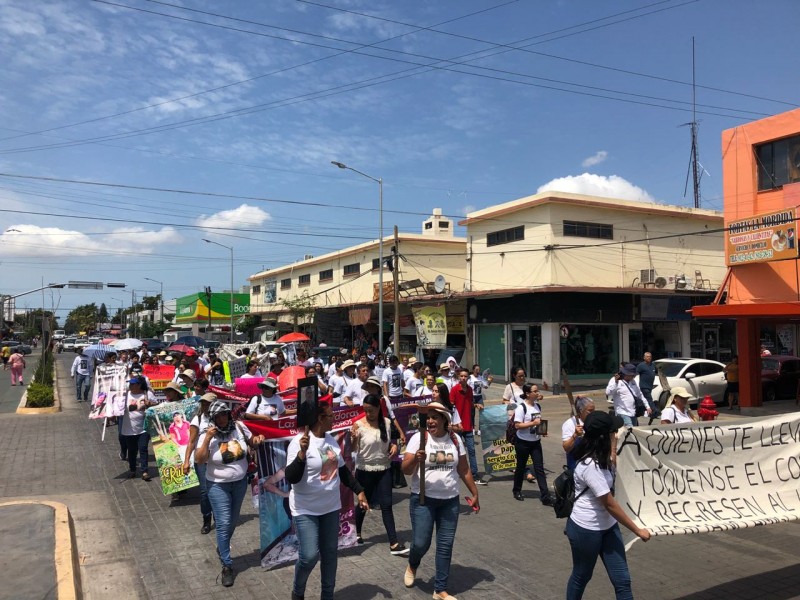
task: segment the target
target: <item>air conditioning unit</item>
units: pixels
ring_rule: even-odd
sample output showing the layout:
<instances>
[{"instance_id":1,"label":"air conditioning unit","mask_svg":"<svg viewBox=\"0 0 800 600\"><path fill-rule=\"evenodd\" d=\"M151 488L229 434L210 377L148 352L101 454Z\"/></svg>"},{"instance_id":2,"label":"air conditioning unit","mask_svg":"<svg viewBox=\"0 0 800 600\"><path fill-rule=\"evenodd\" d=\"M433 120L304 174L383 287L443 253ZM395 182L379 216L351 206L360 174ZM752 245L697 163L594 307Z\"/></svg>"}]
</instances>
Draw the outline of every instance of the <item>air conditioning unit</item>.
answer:
<instances>
[{"instance_id":1,"label":"air conditioning unit","mask_svg":"<svg viewBox=\"0 0 800 600\"><path fill-rule=\"evenodd\" d=\"M656 279L656 274L655 269L644 269L640 271L640 279L641 283L654 283Z\"/></svg>"}]
</instances>

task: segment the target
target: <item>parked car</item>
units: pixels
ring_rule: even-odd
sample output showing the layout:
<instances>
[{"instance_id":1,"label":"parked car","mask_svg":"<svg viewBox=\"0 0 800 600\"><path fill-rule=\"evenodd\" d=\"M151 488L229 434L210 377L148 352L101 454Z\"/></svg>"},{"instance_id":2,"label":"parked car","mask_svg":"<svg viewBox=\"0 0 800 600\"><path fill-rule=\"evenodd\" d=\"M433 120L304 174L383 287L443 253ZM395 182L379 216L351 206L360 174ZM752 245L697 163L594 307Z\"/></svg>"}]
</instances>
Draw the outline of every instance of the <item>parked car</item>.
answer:
<instances>
[{"instance_id":1,"label":"parked car","mask_svg":"<svg viewBox=\"0 0 800 600\"><path fill-rule=\"evenodd\" d=\"M68 351L74 351L77 337L65 337L62 341L63 350Z\"/></svg>"},{"instance_id":2,"label":"parked car","mask_svg":"<svg viewBox=\"0 0 800 600\"><path fill-rule=\"evenodd\" d=\"M177 338L170 346L177 345L184 345L189 346L195 348L205 348L207 343L205 339L195 336L188 335L186 336L182 336Z\"/></svg>"},{"instance_id":3,"label":"parked car","mask_svg":"<svg viewBox=\"0 0 800 600\"><path fill-rule=\"evenodd\" d=\"M85 347L90 345L88 337L80 337L75 340L73 349L75 353L81 353Z\"/></svg>"},{"instance_id":4,"label":"parked car","mask_svg":"<svg viewBox=\"0 0 800 600\"><path fill-rule=\"evenodd\" d=\"M800 377L800 358L792 356L773 355L761 358L762 367L761 374L762 393L764 401L786 398L796 398Z\"/></svg>"},{"instance_id":5,"label":"parked car","mask_svg":"<svg viewBox=\"0 0 800 600\"><path fill-rule=\"evenodd\" d=\"M158 353L159 352L167 347L166 343L157 338L146 338L141 341L146 343L149 351Z\"/></svg>"},{"instance_id":6,"label":"parked car","mask_svg":"<svg viewBox=\"0 0 800 600\"><path fill-rule=\"evenodd\" d=\"M723 404L725 400L725 391L727 384L724 375L725 366L722 362L704 359L681 358L654 360L656 368L661 369L671 387L681 386L687 389L693 396L689 399L689 406L694 409L706 395L710 395L717 405ZM668 398L668 393L663 390L657 376L652 393L653 399L663 406ZM634 380L639 383L638 375Z\"/></svg>"},{"instance_id":7,"label":"parked car","mask_svg":"<svg viewBox=\"0 0 800 600\"><path fill-rule=\"evenodd\" d=\"M28 355L32 353L32 347L16 340L3 340L0 346L6 346L10 347L12 353L16 352L20 352L24 355Z\"/></svg>"}]
</instances>

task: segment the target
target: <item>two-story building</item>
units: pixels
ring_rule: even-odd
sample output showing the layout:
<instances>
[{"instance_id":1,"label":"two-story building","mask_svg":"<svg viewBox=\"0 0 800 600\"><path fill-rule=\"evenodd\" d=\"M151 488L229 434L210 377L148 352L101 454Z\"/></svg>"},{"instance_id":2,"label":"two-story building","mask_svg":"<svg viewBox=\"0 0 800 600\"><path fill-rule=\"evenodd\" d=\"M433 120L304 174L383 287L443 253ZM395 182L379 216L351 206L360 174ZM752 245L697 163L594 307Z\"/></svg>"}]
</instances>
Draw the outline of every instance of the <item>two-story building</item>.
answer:
<instances>
[{"instance_id":1,"label":"two-story building","mask_svg":"<svg viewBox=\"0 0 800 600\"><path fill-rule=\"evenodd\" d=\"M380 264L378 239L315 257L309 256L299 262L254 274L248 278L251 288L251 314L261 315L266 327L277 332L290 331L296 326L313 335L316 342L324 341L330 345L349 345L359 332L373 338L378 331L378 312ZM433 214L423 223L421 234L399 233L397 243L392 235L383 239L384 339L387 344L393 329L394 307L393 265L388 264L395 245L400 256L397 266L399 280L400 316L400 353L413 353L415 346L415 331L411 315L411 305L417 303L436 304L460 289L453 289L453 280L462 286L466 252L466 239L454 236L452 220L442 216L440 209L434 209ZM464 345L464 301L459 307L451 309L450 334L454 343ZM439 293L436 280L443 284ZM434 295L424 300L417 299L430 295Z\"/></svg>"},{"instance_id":2,"label":"two-story building","mask_svg":"<svg viewBox=\"0 0 800 600\"><path fill-rule=\"evenodd\" d=\"M722 253L723 215L715 211L563 193L546 192L470 213L460 224L467 228L469 263L465 274L469 349L467 355L502 378L507 378L510 367L523 366L530 380L556 382L564 368L573 382L604 383L622 361L639 360L646 350L658 357L699 356L723 360L731 357L734 329L730 322L692 323L689 311L694 305L710 303L726 272Z\"/></svg>"},{"instance_id":3,"label":"two-story building","mask_svg":"<svg viewBox=\"0 0 800 600\"><path fill-rule=\"evenodd\" d=\"M745 407L761 405L763 391L770 395L770 389L761 386L762 349L774 355L798 355L798 337L800 333L800 267L798 263L797 212L800 201L800 108L749 123L724 131L722 137L724 215L727 230L724 245L728 272L713 305L694 308L693 315L702 320L731 319L736 322L740 376L740 404ZM797 391L790 386L787 392L793 398Z\"/></svg>"}]
</instances>

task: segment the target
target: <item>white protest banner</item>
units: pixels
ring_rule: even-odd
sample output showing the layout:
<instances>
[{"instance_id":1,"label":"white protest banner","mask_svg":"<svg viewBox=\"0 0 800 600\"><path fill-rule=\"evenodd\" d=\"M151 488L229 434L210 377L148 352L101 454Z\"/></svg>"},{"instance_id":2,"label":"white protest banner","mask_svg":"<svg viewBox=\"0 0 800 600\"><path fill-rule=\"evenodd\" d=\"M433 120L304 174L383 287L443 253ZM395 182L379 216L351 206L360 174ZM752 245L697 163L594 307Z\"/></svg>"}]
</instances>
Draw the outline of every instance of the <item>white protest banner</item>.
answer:
<instances>
[{"instance_id":1,"label":"white protest banner","mask_svg":"<svg viewBox=\"0 0 800 600\"><path fill-rule=\"evenodd\" d=\"M619 432L616 487L615 498L635 522L655 535L669 535L731 530L797 520L800 514L800 412L784 415L738 420L714 421L639 427Z\"/></svg>"}]
</instances>

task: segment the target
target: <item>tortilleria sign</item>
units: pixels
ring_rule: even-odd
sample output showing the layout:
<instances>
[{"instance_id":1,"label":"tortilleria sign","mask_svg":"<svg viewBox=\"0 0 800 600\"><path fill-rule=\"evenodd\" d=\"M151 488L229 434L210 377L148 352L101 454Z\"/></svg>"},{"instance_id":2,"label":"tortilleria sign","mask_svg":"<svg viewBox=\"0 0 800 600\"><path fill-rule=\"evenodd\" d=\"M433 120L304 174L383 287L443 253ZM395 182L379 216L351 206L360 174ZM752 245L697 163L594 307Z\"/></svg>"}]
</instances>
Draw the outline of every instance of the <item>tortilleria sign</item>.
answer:
<instances>
[{"instance_id":1,"label":"tortilleria sign","mask_svg":"<svg viewBox=\"0 0 800 600\"><path fill-rule=\"evenodd\" d=\"M766 262L799 258L796 239L795 208L789 208L780 211L756 216L728 224L726 235L726 262L727 266L759 262Z\"/></svg>"}]
</instances>

